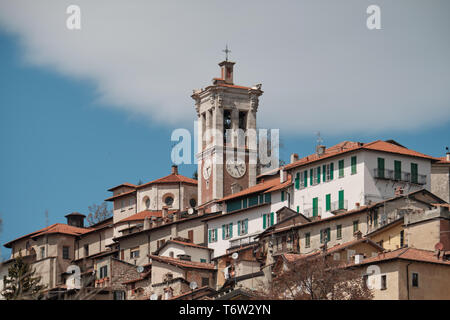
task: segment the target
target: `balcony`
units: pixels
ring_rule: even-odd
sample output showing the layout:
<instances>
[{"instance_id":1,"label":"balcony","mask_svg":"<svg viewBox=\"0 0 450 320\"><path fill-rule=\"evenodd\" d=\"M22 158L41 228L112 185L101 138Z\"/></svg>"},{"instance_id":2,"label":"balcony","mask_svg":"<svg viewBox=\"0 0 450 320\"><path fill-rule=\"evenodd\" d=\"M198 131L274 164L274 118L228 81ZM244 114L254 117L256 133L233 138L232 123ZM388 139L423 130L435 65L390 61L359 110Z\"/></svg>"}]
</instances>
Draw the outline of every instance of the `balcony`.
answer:
<instances>
[{"instance_id":1,"label":"balcony","mask_svg":"<svg viewBox=\"0 0 450 320\"><path fill-rule=\"evenodd\" d=\"M426 175L416 174L418 175L412 175L411 173L407 172L395 172L394 170L386 169L375 168L374 171L374 178L378 179L382 179L412 183L420 185L422 185L426 184Z\"/></svg>"},{"instance_id":2,"label":"balcony","mask_svg":"<svg viewBox=\"0 0 450 320\"><path fill-rule=\"evenodd\" d=\"M321 207L317 207L315 211L314 212L314 208L310 208L306 209L303 211L305 216L310 217L317 216L322 212L322 208Z\"/></svg>"},{"instance_id":3,"label":"balcony","mask_svg":"<svg viewBox=\"0 0 450 320\"><path fill-rule=\"evenodd\" d=\"M341 211L345 211L348 210L348 200L344 200L342 201L336 201L331 203L331 210L329 210L333 213L336 213Z\"/></svg>"},{"instance_id":4,"label":"balcony","mask_svg":"<svg viewBox=\"0 0 450 320\"><path fill-rule=\"evenodd\" d=\"M258 235L253 234L248 236L233 240L230 240L230 245L228 249L226 250L231 250L247 246L258 242L254 238Z\"/></svg>"}]
</instances>

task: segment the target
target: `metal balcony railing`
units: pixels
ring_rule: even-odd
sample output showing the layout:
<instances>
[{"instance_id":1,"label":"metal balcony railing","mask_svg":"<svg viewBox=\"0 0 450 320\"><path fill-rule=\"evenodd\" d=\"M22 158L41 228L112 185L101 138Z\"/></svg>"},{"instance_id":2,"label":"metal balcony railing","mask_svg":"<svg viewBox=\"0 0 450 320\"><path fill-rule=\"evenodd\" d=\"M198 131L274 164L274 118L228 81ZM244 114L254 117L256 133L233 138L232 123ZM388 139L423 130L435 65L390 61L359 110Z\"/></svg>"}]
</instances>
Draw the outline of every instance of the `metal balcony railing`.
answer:
<instances>
[{"instance_id":1,"label":"metal balcony railing","mask_svg":"<svg viewBox=\"0 0 450 320\"><path fill-rule=\"evenodd\" d=\"M374 170L374 177L378 179L385 179L390 180L407 182L421 185L426 184L426 182L427 176L425 175L420 174L414 175L408 172L401 172L388 169L384 169L376 168Z\"/></svg>"},{"instance_id":2,"label":"metal balcony railing","mask_svg":"<svg viewBox=\"0 0 450 320\"><path fill-rule=\"evenodd\" d=\"M321 208L322 207L317 207L314 211L314 208L310 208L306 209L303 211L305 216L310 217L316 216L320 215L322 211Z\"/></svg>"},{"instance_id":3,"label":"metal balcony railing","mask_svg":"<svg viewBox=\"0 0 450 320\"><path fill-rule=\"evenodd\" d=\"M345 200L341 201L336 201L331 203L331 212L336 212L342 210L348 210L348 200Z\"/></svg>"},{"instance_id":4,"label":"metal balcony railing","mask_svg":"<svg viewBox=\"0 0 450 320\"><path fill-rule=\"evenodd\" d=\"M233 240L230 241L230 245L228 249L228 250L238 248L240 247L249 245L253 243L256 243L255 237L257 236L255 235L251 235L249 236Z\"/></svg>"}]
</instances>

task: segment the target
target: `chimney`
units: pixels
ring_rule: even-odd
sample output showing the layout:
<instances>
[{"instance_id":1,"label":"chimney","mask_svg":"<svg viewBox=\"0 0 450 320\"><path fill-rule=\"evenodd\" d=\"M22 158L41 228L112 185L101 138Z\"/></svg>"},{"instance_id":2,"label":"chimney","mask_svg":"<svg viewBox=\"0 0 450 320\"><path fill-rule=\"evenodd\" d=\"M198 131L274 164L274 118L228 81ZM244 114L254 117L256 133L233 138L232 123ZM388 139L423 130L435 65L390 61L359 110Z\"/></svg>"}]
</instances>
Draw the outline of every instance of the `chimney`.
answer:
<instances>
[{"instance_id":1,"label":"chimney","mask_svg":"<svg viewBox=\"0 0 450 320\"><path fill-rule=\"evenodd\" d=\"M323 145L317 145L316 150L317 155L320 156L324 154L325 152L326 147Z\"/></svg>"},{"instance_id":2,"label":"chimney","mask_svg":"<svg viewBox=\"0 0 450 320\"><path fill-rule=\"evenodd\" d=\"M360 231L356 231L354 234L354 238L360 240L358 239L362 239L362 232Z\"/></svg>"},{"instance_id":3,"label":"chimney","mask_svg":"<svg viewBox=\"0 0 450 320\"><path fill-rule=\"evenodd\" d=\"M144 230L146 230L150 229L150 221L149 217L145 217L143 227Z\"/></svg>"},{"instance_id":4,"label":"chimney","mask_svg":"<svg viewBox=\"0 0 450 320\"><path fill-rule=\"evenodd\" d=\"M163 206L162 209L162 217L163 219L167 218L168 214L168 206Z\"/></svg>"},{"instance_id":5,"label":"chimney","mask_svg":"<svg viewBox=\"0 0 450 320\"><path fill-rule=\"evenodd\" d=\"M178 175L178 169L177 165L172 165L171 173L175 175Z\"/></svg>"},{"instance_id":6,"label":"chimney","mask_svg":"<svg viewBox=\"0 0 450 320\"><path fill-rule=\"evenodd\" d=\"M449 147L446 147L447 152L446 153L446 161L450 161L450 154Z\"/></svg>"},{"instance_id":7,"label":"chimney","mask_svg":"<svg viewBox=\"0 0 450 320\"><path fill-rule=\"evenodd\" d=\"M395 190L394 194L395 196L399 196L403 195L403 188L399 186L400 187L396 187Z\"/></svg>"},{"instance_id":8,"label":"chimney","mask_svg":"<svg viewBox=\"0 0 450 320\"><path fill-rule=\"evenodd\" d=\"M287 173L284 168L284 166L280 167L280 183L284 183L287 179Z\"/></svg>"},{"instance_id":9,"label":"chimney","mask_svg":"<svg viewBox=\"0 0 450 320\"><path fill-rule=\"evenodd\" d=\"M298 154L294 153L292 153L290 157L290 163L293 163L299 160L299 158Z\"/></svg>"},{"instance_id":10,"label":"chimney","mask_svg":"<svg viewBox=\"0 0 450 320\"><path fill-rule=\"evenodd\" d=\"M356 209L359 209L360 208L360 204L361 203L357 202L355 204Z\"/></svg>"}]
</instances>

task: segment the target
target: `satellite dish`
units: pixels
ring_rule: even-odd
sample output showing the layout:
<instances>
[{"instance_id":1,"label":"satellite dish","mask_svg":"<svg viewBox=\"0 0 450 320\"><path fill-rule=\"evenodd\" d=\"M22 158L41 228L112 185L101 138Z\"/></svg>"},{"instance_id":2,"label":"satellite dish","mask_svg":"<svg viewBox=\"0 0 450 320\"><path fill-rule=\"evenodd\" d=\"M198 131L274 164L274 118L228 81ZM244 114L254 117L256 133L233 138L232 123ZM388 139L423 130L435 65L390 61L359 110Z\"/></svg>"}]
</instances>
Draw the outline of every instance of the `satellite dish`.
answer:
<instances>
[{"instance_id":1,"label":"satellite dish","mask_svg":"<svg viewBox=\"0 0 450 320\"><path fill-rule=\"evenodd\" d=\"M236 252L235 252L231 255L232 259L236 260L238 258L239 254Z\"/></svg>"},{"instance_id":2,"label":"satellite dish","mask_svg":"<svg viewBox=\"0 0 450 320\"><path fill-rule=\"evenodd\" d=\"M150 296L150 300L157 300L157 296L155 293Z\"/></svg>"},{"instance_id":3,"label":"satellite dish","mask_svg":"<svg viewBox=\"0 0 450 320\"><path fill-rule=\"evenodd\" d=\"M193 208L189 208L188 210L188 214L190 215L194 213L194 209Z\"/></svg>"},{"instance_id":4,"label":"satellite dish","mask_svg":"<svg viewBox=\"0 0 450 320\"><path fill-rule=\"evenodd\" d=\"M138 266L137 268L137 272L140 273L142 273L144 271L144 267L142 266Z\"/></svg>"},{"instance_id":5,"label":"satellite dish","mask_svg":"<svg viewBox=\"0 0 450 320\"><path fill-rule=\"evenodd\" d=\"M192 283L191 281L189 287L193 290L195 290L197 288L197 284L194 280Z\"/></svg>"}]
</instances>

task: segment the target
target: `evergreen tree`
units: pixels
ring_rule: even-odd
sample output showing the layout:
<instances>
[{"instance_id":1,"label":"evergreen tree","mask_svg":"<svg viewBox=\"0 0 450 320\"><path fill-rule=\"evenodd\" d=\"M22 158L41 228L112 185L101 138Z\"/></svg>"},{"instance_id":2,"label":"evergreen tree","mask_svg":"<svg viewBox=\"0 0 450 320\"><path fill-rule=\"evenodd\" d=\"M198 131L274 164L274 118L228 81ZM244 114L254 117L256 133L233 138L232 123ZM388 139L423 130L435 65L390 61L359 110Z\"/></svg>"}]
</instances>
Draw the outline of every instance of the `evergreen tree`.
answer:
<instances>
[{"instance_id":1,"label":"evergreen tree","mask_svg":"<svg viewBox=\"0 0 450 320\"><path fill-rule=\"evenodd\" d=\"M39 276L35 276L35 270L33 270L31 266L23 261L22 257L18 257L8 269L8 276L4 276L4 289L1 294L8 300L25 300L40 299L44 296L42 292L46 286L39 284L41 277Z\"/></svg>"}]
</instances>

